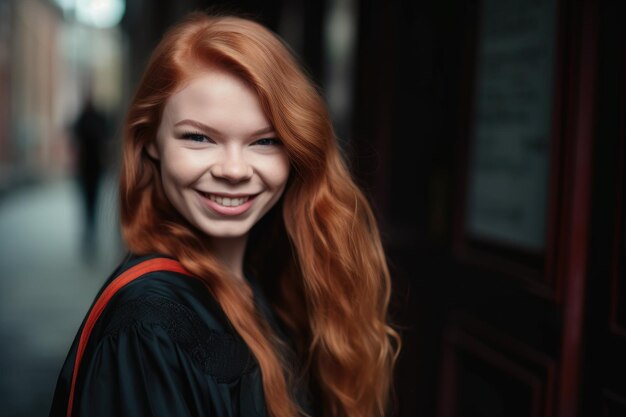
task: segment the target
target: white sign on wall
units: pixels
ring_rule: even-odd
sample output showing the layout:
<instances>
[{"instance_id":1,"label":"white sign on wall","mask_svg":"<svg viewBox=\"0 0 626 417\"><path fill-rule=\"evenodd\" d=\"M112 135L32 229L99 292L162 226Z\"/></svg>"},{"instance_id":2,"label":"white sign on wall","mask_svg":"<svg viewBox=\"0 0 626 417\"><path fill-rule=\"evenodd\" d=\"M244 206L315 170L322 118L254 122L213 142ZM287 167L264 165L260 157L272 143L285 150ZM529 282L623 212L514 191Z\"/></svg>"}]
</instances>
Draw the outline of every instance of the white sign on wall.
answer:
<instances>
[{"instance_id":1,"label":"white sign on wall","mask_svg":"<svg viewBox=\"0 0 626 417\"><path fill-rule=\"evenodd\" d=\"M470 237L505 243L531 250L543 250L545 239L553 99L553 74L555 47L556 12L554 0L483 0L478 43L472 138L466 219L466 231Z\"/></svg>"}]
</instances>

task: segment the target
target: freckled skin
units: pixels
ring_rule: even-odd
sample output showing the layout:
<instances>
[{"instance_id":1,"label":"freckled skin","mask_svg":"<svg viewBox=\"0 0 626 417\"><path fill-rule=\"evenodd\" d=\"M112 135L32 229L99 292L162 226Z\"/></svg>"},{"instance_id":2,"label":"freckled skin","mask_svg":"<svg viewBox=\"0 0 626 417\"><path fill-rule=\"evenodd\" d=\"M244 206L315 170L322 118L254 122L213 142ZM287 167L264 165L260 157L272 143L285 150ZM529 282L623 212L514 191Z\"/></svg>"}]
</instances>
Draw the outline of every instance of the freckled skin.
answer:
<instances>
[{"instance_id":1,"label":"freckled skin","mask_svg":"<svg viewBox=\"0 0 626 417\"><path fill-rule=\"evenodd\" d=\"M157 141L147 146L148 153L154 158L160 160L162 180L167 197L177 210L189 221L213 240L239 238L245 239L253 226L278 201L284 190L289 174L290 167L287 153L276 137L254 91L236 76L221 70L211 69L192 79L167 100L157 134ZM255 196L250 206L244 213L232 216L223 215L214 210L199 191L212 194L243 195ZM270 131L261 134L255 133L266 128Z\"/></svg>"}]
</instances>

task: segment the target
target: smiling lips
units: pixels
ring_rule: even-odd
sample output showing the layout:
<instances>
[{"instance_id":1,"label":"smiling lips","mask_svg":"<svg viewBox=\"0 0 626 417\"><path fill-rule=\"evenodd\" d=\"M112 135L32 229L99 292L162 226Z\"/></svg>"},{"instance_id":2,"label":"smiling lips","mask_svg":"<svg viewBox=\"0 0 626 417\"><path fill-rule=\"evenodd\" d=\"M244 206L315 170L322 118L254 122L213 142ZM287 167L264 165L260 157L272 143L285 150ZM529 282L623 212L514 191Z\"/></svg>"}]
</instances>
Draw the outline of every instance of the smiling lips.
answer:
<instances>
[{"instance_id":1,"label":"smiling lips","mask_svg":"<svg viewBox=\"0 0 626 417\"><path fill-rule=\"evenodd\" d=\"M229 207L239 206L249 200L249 196L238 198L234 197L228 198L230 197L223 197L212 194L208 194L208 197L213 201L220 205L224 206Z\"/></svg>"},{"instance_id":2,"label":"smiling lips","mask_svg":"<svg viewBox=\"0 0 626 417\"><path fill-rule=\"evenodd\" d=\"M198 190L199 195L201 196L204 203L211 209L218 214L229 216L234 216L242 214L250 208L256 195L246 195L228 196L206 193Z\"/></svg>"}]
</instances>

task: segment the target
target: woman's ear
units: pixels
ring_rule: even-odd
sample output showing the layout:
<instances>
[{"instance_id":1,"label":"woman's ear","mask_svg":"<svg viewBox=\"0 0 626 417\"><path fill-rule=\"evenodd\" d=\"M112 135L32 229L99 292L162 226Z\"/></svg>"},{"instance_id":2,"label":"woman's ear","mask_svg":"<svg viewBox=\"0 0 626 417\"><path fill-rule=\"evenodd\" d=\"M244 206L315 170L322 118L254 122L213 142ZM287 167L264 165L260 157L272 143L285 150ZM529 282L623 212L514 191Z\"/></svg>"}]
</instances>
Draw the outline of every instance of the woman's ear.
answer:
<instances>
[{"instance_id":1,"label":"woman's ear","mask_svg":"<svg viewBox=\"0 0 626 417\"><path fill-rule=\"evenodd\" d=\"M149 156L156 160L160 159L158 148L155 141L152 141L145 146L145 149Z\"/></svg>"}]
</instances>

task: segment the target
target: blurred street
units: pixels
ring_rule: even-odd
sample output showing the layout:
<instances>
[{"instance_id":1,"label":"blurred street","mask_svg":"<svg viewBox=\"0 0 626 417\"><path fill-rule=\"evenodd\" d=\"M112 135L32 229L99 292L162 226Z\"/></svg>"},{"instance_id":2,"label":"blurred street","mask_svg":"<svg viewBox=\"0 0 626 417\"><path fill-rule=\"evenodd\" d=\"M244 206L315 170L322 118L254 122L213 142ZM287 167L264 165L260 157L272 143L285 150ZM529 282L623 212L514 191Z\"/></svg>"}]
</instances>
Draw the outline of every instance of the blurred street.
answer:
<instances>
[{"instance_id":1,"label":"blurred street","mask_svg":"<svg viewBox=\"0 0 626 417\"><path fill-rule=\"evenodd\" d=\"M117 223L116 183L113 178L107 177L102 187L97 215L97 246L91 262L84 261L81 248L83 214L76 183L70 179L20 188L2 196L0 203L0 368L0 417L47 416L58 373L77 330L95 294L122 255Z\"/></svg>"}]
</instances>

